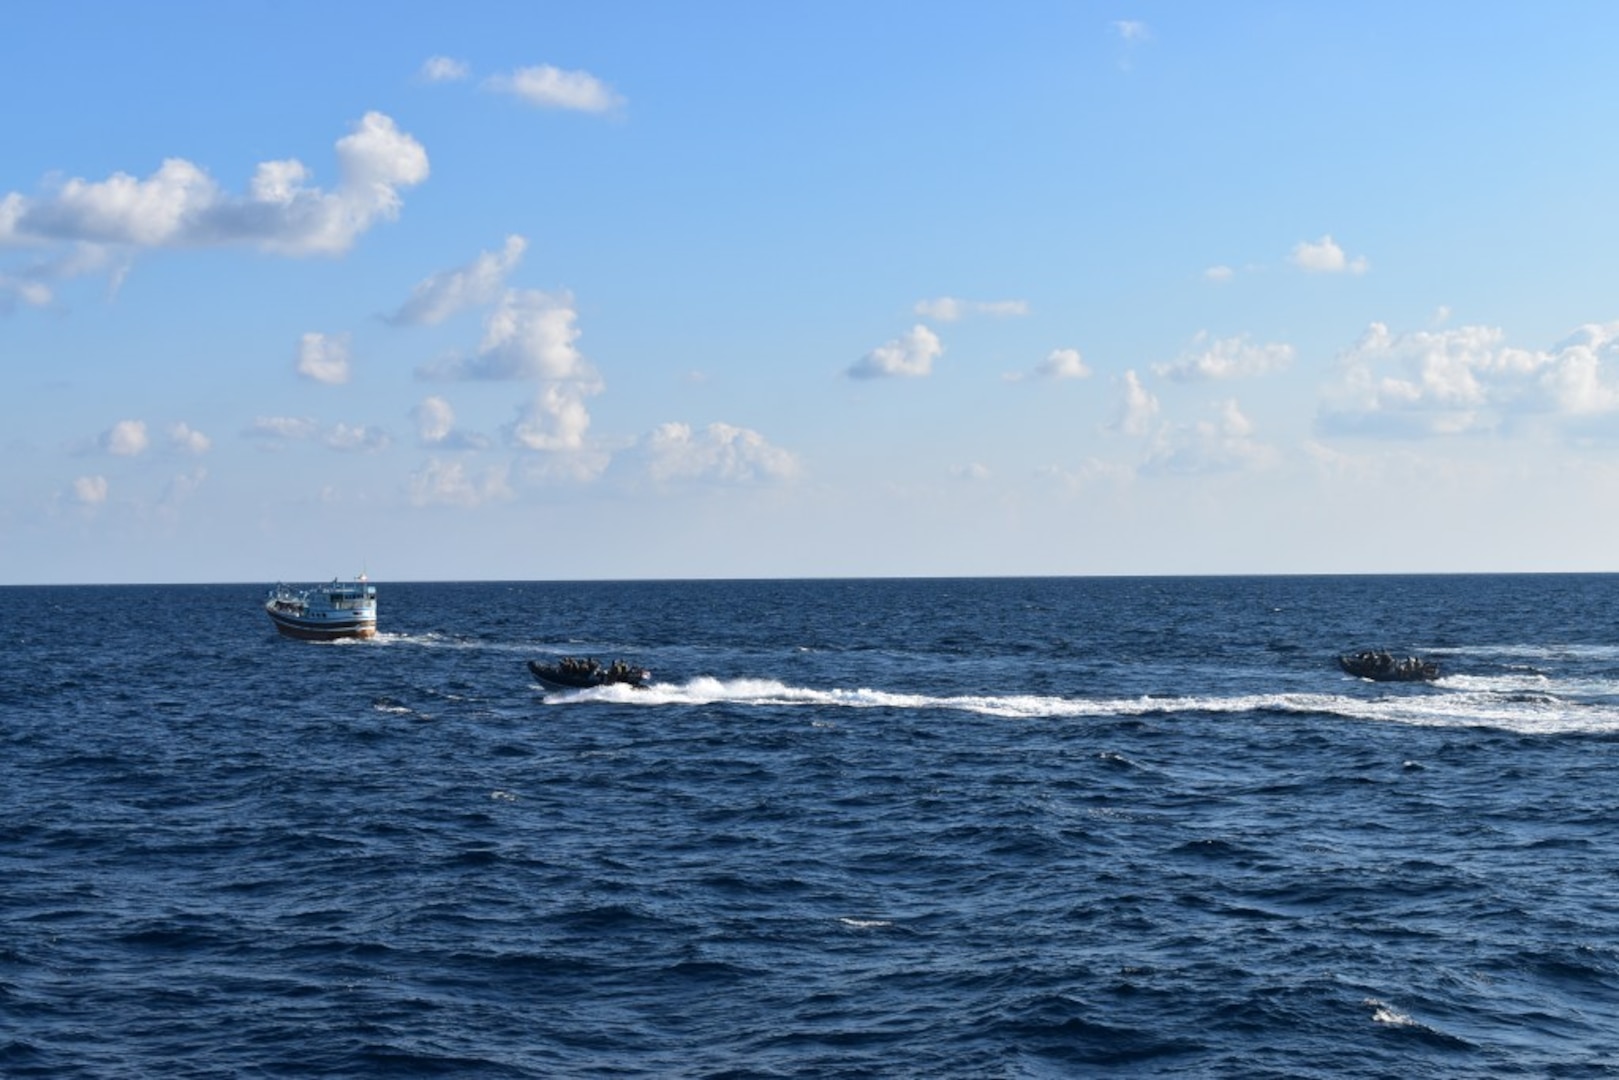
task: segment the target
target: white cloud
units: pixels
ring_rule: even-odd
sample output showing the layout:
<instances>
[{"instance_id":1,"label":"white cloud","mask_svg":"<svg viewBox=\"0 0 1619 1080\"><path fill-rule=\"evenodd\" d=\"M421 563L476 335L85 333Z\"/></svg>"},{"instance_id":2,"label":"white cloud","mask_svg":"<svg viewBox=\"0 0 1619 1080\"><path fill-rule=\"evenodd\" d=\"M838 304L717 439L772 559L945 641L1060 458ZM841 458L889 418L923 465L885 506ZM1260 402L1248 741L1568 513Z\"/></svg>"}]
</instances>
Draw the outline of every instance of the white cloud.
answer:
<instances>
[{"instance_id":1,"label":"white cloud","mask_svg":"<svg viewBox=\"0 0 1619 1080\"><path fill-rule=\"evenodd\" d=\"M1084 460L1078 468L1068 469L1054 465L1044 466L1036 470L1035 475L1041 479L1054 484L1067 494L1075 494L1099 486L1125 488L1137 480L1137 470L1125 463L1091 457Z\"/></svg>"},{"instance_id":2,"label":"white cloud","mask_svg":"<svg viewBox=\"0 0 1619 1080\"><path fill-rule=\"evenodd\" d=\"M50 305L54 298L54 293L50 286L40 281L22 277L0 274L0 313L12 311L18 302L30 307L41 308Z\"/></svg>"},{"instance_id":3,"label":"white cloud","mask_svg":"<svg viewBox=\"0 0 1619 1080\"><path fill-rule=\"evenodd\" d=\"M656 482L685 481L705 481L735 484L791 480L799 474L799 463L793 454L772 445L757 432L723 423L712 423L699 432L684 423L671 422L659 426L642 440L641 449L645 457L647 474Z\"/></svg>"},{"instance_id":4,"label":"white cloud","mask_svg":"<svg viewBox=\"0 0 1619 1080\"><path fill-rule=\"evenodd\" d=\"M1619 366L1619 322L1604 325L1588 324L1558 344L1550 355L1539 378L1539 387L1559 412L1569 416L1581 417L1607 414L1619 410L1619 384L1614 377L1614 369Z\"/></svg>"},{"instance_id":5,"label":"white cloud","mask_svg":"<svg viewBox=\"0 0 1619 1080\"><path fill-rule=\"evenodd\" d=\"M104 503L108 496L109 486L107 479L100 475L77 477L73 483L74 499L85 506L95 506Z\"/></svg>"},{"instance_id":6,"label":"white cloud","mask_svg":"<svg viewBox=\"0 0 1619 1080\"><path fill-rule=\"evenodd\" d=\"M27 204L20 194L13 192L0 198L0 242L19 235L19 226Z\"/></svg>"},{"instance_id":7,"label":"white cloud","mask_svg":"<svg viewBox=\"0 0 1619 1080\"><path fill-rule=\"evenodd\" d=\"M1129 436L1143 436L1149 434L1160 410L1159 402L1154 395L1143 387L1135 371L1129 369L1122 378L1123 391L1109 428Z\"/></svg>"},{"instance_id":8,"label":"white cloud","mask_svg":"<svg viewBox=\"0 0 1619 1080\"><path fill-rule=\"evenodd\" d=\"M1291 345L1276 343L1254 345L1243 335L1210 341L1206 332L1201 332L1193 339L1193 347L1171 363L1154 365L1152 370L1157 375L1181 382L1215 380L1264 375L1285 369L1293 362L1295 351Z\"/></svg>"},{"instance_id":9,"label":"white cloud","mask_svg":"<svg viewBox=\"0 0 1619 1080\"><path fill-rule=\"evenodd\" d=\"M1203 271L1203 277L1208 281L1218 284L1225 284L1233 280L1235 272L1230 266L1222 265L1214 265Z\"/></svg>"},{"instance_id":10,"label":"white cloud","mask_svg":"<svg viewBox=\"0 0 1619 1080\"><path fill-rule=\"evenodd\" d=\"M1261 468L1274 462L1276 455L1272 448L1255 440L1255 428L1233 398L1213 404L1214 417L1188 426L1165 426L1158 431L1142 468L1145 473L1201 474Z\"/></svg>"},{"instance_id":11,"label":"white cloud","mask_svg":"<svg viewBox=\"0 0 1619 1080\"><path fill-rule=\"evenodd\" d=\"M371 452L384 449L391 445L391 438L385 431L366 425L352 425L340 422L325 428L312 419L289 417L258 417L244 433L247 437L260 441L270 448L278 448L294 442L318 441L322 445L332 450L346 452Z\"/></svg>"},{"instance_id":12,"label":"white cloud","mask_svg":"<svg viewBox=\"0 0 1619 1080\"><path fill-rule=\"evenodd\" d=\"M1110 28L1121 44L1118 66L1121 71L1129 72L1133 66L1133 55L1136 50L1152 40L1152 33L1146 23L1136 20L1115 20L1110 23Z\"/></svg>"},{"instance_id":13,"label":"white cloud","mask_svg":"<svg viewBox=\"0 0 1619 1080\"><path fill-rule=\"evenodd\" d=\"M104 245L85 242L53 245L24 241L41 255L10 274L0 274L0 313L10 313L19 302L29 307L42 308L50 306L56 299L54 287L57 283L92 274L106 272L109 283L109 295L115 295L128 273L131 263L129 254ZM0 246L4 246L4 228L0 225Z\"/></svg>"},{"instance_id":14,"label":"white cloud","mask_svg":"<svg viewBox=\"0 0 1619 1080\"><path fill-rule=\"evenodd\" d=\"M307 418L279 417L257 417L245 432L248 437L278 443L304 440L314 437L320 428L314 420Z\"/></svg>"},{"instance_id":15,"label":"white cloud","mask_svg":"<svg viewBox=\"0 0 1619 1080\"><path fill-rule=\"evenodd\" d=\"M443 56L433 56L424 62L419 72L419 78L423 81L431 83L462 81L469 77L470 70L467 64L460 60Z\"/></svg>"},{"instance_id":16,"label":"white cloud","mask_svg":"<svg viewBox=\"0 0 1619 1080\"><path fill-rule=\"evenodd\" d=\"M489 89L514 96L527 103L541 108L600 113L612 111L624 105L624 99L603 81L583 71L565 71L549 64L518 69L511 74L491 77L483 84Z\"/></svg>"},{"instance_id":17,"label":"white cloud","mask_svg":"<svg viewBox=\"0 0 1619 1080\"><path fill-rule=\"evenodd\" d=\"M907 334L876 348L846 372L853 378L873 378L893 376L920 377L931 374L933 361L944 351L938 336L931 329L919 324Z\"/></svg>"},{"instance_id":18,"label":"white cloud","mask_svg":"<svg viewBox=\"0 0 1619 1080\"><path fill-rule=\"evenodd\" d=\"M1586 325L1548 350L1528 350L1507 345L1501 328L1470 326L1397 334L1381 323L1373 323L1361 338L1339 356L1337 380L1325 389L1317 426L1329 434L1447 435L1500 430L1530 416L1568 423L1619 413L1619 322Z\"/></svg>"},{"instance_id":19,"label":"white cloud","mask_svg":"<svg viewBox=\"0 0 1619 1080\"><path fill-rule=\"evenodd\" d=\"M1016 372L1003 375L1004 380L1010 382L1021 382L1027 379L1060 380L1088 378L1093 372L1084 362L1079 350L1070 348L1052 350L1043 361L1028 373Z\"/></svg>"},{"instance_id":20,"label":"white cloud","mask_svg":"<svg viewBox=\"0 0 1619 1080\"><path fill-rule=\"evenodd\" d=\"M579 485L592 483L600 479L612 463L614 455L606 449L593 446L574 451L540 452L523 454L512 462L512 480L514 485L524 489L565 484Z\"/></svg>"},{"instance_id":21,"label":"white cloud","mask_svg":"<svg viewBox=\"0 0 1619 1080\"><path fill-rule=\"evenodd\" d=\"M599 388L599 378L574 344L580 334L575 324L576 314L570 294L556 296L535 290L507 290L497 308L486 319L484 337L475 356L455 357L421 368L419 374L431 378L481 380L540 380L572 381Z\"/></svg>"},{"instance_id":22,"label":"white cloud","mask_svg":"<svg viewBox=\"0 0 1619 1080\"><path fill-rule=\"evenodd\" d=\"M508 499L512 497L505 470L498 467L491 467L478 474L473 474L460 462L442 462L435 458L410 476L408 490L411 503L419 507L437 504L471 507L495 500Z\"/></svg>"},{"instance_id":23,"label":"white cloud","mask_svg":"<svg viewBox=\"0 0 1619 1080\"><path fill-rule=\"evenodd\" d=\"M474 450L487 448L489 440L481 435L458 431L455 426L455 415L452 407L446 399L435 395L427 397L413 409L411 415L416 424L418 440L422 445L451 450Z\"/></svg>"},{"instance_id":24,"label":"white cloud","mask_svg":"<svg viewBox=\"0 0 1619 1080\"><path fill-rule=\"evenodd\" d=\"M368 425L349 425L341 422L334 425L322 434L321 441L328 448L343 452L372 452L385 449L392 443L386 432Z\"/></svg>"},{"instance_id":25,"label":"white cloud","mask_svg":"<svg viewBox=\"0 0 1619 1080\"><path fill-rule=\"evenodd\" d=\"M169 443L174 450L195 455L200 455L208 452L212 444L211 439L206 435L192 428L184 422L178 422L170 425L168 429Z\"/></svg>"},{"instance_id":26,"label":"white cloud","mask_svg":"<svg viewBox=\"0 0 1619 1080\"><path fill-rule=\"evenodd\" d=\"M216 185L199 167L184 159L173 158L165 160L156 172L143 181L122 172L98 183L75 178L64 181L53 197L43 200L24 200L12 223L11 234L20 240L48 241L59 240L127 244L140 247L157 247L175 243L221 197Z\"/></svg>"},{"instance_id":27,"label":"white cloud","mask_svg":"<svg viewBox=\"0 0 1619 1080\"><path fill-rule=\"evenodd\" d=\"M949 471L953 477L968 482L979 482L986 481L992 477L991 469L981 463L972 462L965 465L952 466Z\"/></svg>"},{"instance_id":28,"label":"white cloud","mask_svg":"<svg viewBox=\"0 0 1619 1080\"><path fill-rule=\"evenodd\" d=\"M519 446L528 450L569 452L583 449L590 419L578 384L553 384L547 386L521 410L518 419L511 429L511 438Z\"/></svg>"},{"instance_id":29,"label":"white cloud","mask_svg":"<svg viewBox=\"0 0 1619 1080\"><path fill-rule=\"evenodd\" d=\"M161 507L171 509L189 500L208 478L207 470L200 467L192 471L179 474L172 478L166 487L159 501Z\"/></svg>"},{"instance_id":30,"label":"white cloud","mask_svg":"<svg viewBox=\"0 0 1619 1080\"><path fill-rule=\"evenodd\" d=\"M139 420L124 420L117 423L100 437L100 445L106 452L120 456L137 456L147 449L149 441L145 423Z\"/></svg>"},{"instance_id":31,"label":"white cloud","mask_svg":"<svg viewBox=\"0 0 1619 1080\"><path fill-rule=\"evenodd\" d=\"M948 297L919 301L914 307L914 314L940 322L954 322L971 315L984 315L998 318L1027 316L1030 311L1028 303L1022 300L972 301Z\"/></svg>"},{"instance_id":32,"label":"white cloud","mask_svg":"<svg viewBox=\"0 0 1619 1080\"><path fill-rule=\"evenodd\" d=\"M454 411L449 402L440 396L429 396L416 406L412 413L417 425L418 438L425 444L443 443L454 431Z\"/></svg>"},{"instance_id":33,"label":"white cloud","mask_svg":"<svg viewBox=\"0 0 1619 1080\"><path fill-rule=\"evenodd\" d=\"M586 447L586 436L591 421L584 399L603 390L603 381L575 345L579 333L571 295L556 296L535 290L506 290L497 308L486 317L484 337L475 355L455 356L418 370L423 377L463 380L508 380L535 381L545 384L506 430L506 437L520 449L551 454L557 459L547 465L571 480L594 478L606 465L606 457ZM442 399L430 398L417 410L418 431L428 433L443 430L449 407ZM456 439L454 445L469 447L481 445L481 439L469 437ZM522 247L508 243L507 254L514 259Z\"/></svg>"},{"instance_id":34,"label":"white cloud","mask_svg":"<svg viewBox=\"0 0 1619 1080\"><path fill-rule=\"evenodd\" d=\"M347 383L350 377L350 358L349 339L347 334L332 336L317 332L307 332L301 337L296 368L301 376L323 384L334 385Z\"/></svg>"},{"instance_id":35,"label":"white cloud","mask_svg":"<svg viewBox=\"0 0 1619 1080\"><path fill-rule=\"evenodd\" d=\"M201 167L181 158L169 158L145 180L121 172L101 181L70 178L42 197L30 198L13 192L0 199L0 245L74 243L125 245L136 248L175 248L245 244L287 255L340 254L377 221L395 218L401 205L400 190L426 180L430 169L424 147L381 112L370 112L335 147L341 182L330 192L306 185L310 170L294 159L259 164L246 196L229 196Z\"/></svg>"},{"instance_id":36,"label":"white cloud","mask_svg":"<svg viewBox=\"0 0 1619 1080\"><path fill-rule=\"evenodd\" d=\"M1314 273L1340 273L1363 274L1369 270L1369 262L1363 255L1350 259L1329 234L1316 243L1302 242L1295 246L1290 256L1290 261L1302 270Z\"/></svg>"},{"instance_id":37,"label":"white cloud","mask_svg":"<svg viewBox=\"0 0 1619 1080\"><path fill-rule=\"evenodd\" d=\"M1079 350L1070 348L1053 350L1040 365L1035 368L1034 373L1038 377L1050 379L1081 379L1091 376L1091 370L1084 362Z\"/></svg>"},{"instance_id":38,"label":"white cloud","mask_svg":"<svg viewBox=\"0 0 1619 1080\"><path fill-rule=\"evenodd\" d=\"M964 302L948 296L939 299L919 301L913 308L915 315L941 322L950 322L958 320L962 315Z\"/></svg>"},{"instance_id":39,"label":"white cloud","mask_svg":"<svg viewBox=\"0 0 1619 1080\"><path fill-rule=\"evenodd\" d=\"M527 247L527 240L518 234L507 237L501 252L481 252L470 264L433 275L418 284L407 301L387 320L397 325L434 325L467 308L492 304L501 297L506 277L519 263Z\"/></svg>"}]
</instances>

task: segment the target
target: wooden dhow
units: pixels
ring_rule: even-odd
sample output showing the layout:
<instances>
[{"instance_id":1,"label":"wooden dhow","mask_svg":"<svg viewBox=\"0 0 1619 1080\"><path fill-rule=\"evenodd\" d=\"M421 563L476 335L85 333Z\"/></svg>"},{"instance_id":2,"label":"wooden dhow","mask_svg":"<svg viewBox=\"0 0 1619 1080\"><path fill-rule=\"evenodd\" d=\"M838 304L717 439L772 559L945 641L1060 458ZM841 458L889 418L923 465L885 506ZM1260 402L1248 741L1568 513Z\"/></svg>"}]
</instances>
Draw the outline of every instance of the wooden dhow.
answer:
<instances>
[{"instance_id":1,"label":"wooden dhow","mask_svg":"<svg viewBox=\"0 0 1619 1080\"><path fill-rule=\"evenodd\" d=\"M297 590L281 583L271 588L264 602L265 609L280 634L301 640L328 641L353 638L366 639L376 635L377 602L376 589L363 574L353 582L339 582L336 578L328 585Z\"/></svg>"}]
</instances>

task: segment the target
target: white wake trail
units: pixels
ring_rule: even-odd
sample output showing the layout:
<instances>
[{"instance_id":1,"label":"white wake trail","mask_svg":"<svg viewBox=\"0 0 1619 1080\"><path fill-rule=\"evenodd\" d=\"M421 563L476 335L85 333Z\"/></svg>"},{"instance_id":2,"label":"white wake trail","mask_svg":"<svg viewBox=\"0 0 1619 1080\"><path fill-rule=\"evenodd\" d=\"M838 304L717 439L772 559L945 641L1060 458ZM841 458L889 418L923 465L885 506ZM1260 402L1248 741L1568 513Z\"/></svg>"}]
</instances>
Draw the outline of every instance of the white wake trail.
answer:
<instances>
[{"instance_id":1,"label":"white wake trail","mask_svg":"<svg viewBox=\"0 0 1619 1080\"><path fill-rule=\"evenodd\" d=\"M1619 705L1575 702L1551 692L1545 680L1536 677L1484 680L1458 679L1444 692L1394 692L1374 697L1327 693L1271 693L1150 697L1077 698L1045 695L927 695L870 689L820 689L790 686L777 680L756 678L722 679L704 676L681 683L651 683L645 687L611 686L546 694L546 704L560 705L602 702L646 707L727 705L837 709L942 710L1015 719L1163 716L1265 712L1295 715L1323 715L1375 722L1451 727L1484 726L1528 734L1619 733Z\"/></svg>"}]
</instances>

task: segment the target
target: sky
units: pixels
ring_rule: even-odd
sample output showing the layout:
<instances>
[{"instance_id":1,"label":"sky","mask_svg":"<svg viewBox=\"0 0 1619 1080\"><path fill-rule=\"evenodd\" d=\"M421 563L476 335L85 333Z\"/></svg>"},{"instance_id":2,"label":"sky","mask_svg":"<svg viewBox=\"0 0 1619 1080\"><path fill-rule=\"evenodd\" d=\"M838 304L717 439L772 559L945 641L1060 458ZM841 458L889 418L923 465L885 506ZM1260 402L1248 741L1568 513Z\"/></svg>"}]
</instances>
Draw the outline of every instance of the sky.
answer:
<instances>
[{"instance_id":1,"label":"sky","mask_svg":"<svg viewBox=\"0 0 1619 1080\"><path fill-rule=\"evenodd\" d=\"M0 584L320 581L365 572L375 581L884 576L1606 571L1614 569L1619 495L1619 139L1619 5L1371 2L666 3L152 3L10 0L0 44L0 358Z\"/></svg>"}]
</instances>

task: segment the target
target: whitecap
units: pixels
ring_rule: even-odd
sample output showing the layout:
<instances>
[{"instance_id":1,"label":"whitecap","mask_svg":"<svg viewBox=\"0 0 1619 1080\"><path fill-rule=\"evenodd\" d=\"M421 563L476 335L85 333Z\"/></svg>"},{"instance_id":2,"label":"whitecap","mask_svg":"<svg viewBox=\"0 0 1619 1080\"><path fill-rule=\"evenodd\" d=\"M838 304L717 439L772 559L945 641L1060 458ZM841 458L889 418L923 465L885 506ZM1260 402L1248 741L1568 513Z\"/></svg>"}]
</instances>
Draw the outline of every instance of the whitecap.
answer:
<instances>
[{"instance_id":1,"label":"whitecap","mask_svg":"<svg viewBox=\"0 0 1619 1080\"><path fill-rule=\"evenodd\" d=\"M1422 1026L1410 1016L1397 1010L1374 998L1369 998L1362 1002L1373 1010L1372 1020L1376 1023L1399 1027L1418 1027Z\"/></svg>"}]
</instances>

